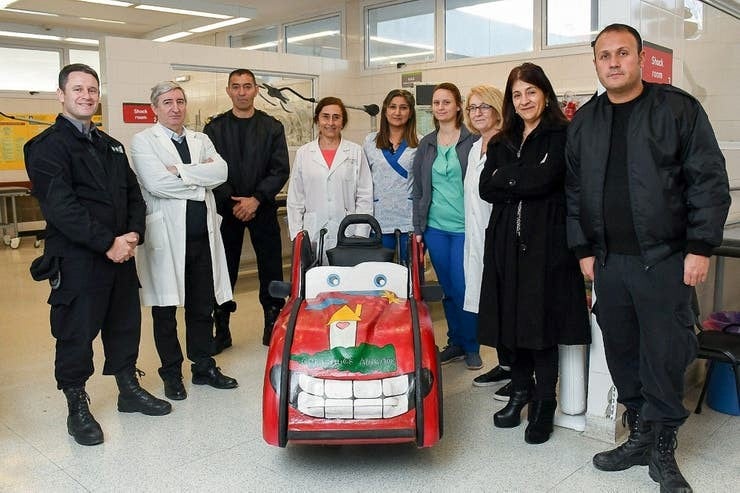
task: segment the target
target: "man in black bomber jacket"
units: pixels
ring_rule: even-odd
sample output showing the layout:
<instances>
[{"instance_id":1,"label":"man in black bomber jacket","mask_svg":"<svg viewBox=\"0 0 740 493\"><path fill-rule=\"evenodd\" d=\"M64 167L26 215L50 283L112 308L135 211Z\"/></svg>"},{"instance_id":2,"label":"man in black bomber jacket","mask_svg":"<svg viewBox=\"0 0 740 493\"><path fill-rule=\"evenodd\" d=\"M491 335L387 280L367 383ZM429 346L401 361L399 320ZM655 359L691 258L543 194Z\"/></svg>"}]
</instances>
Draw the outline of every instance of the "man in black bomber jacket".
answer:
<instances>
[{"instance_id":1,"label":"man in black bomber jacket","mask_svg":"<svg viewBox=\"0 0 740 493\"><path fill-rule=\"evenodd\" d=\"M592 462L600 470L614 471L648 463L650 477L661 484L661 491L682 492L692 491L673 458L677 429L689 415L682 403L684 371L695 357L697 348L691 306L692 287L705 281L713 248L720 244L730 201L725 163L705 111L692 96L672 86L650 84L640 80L644 56L640 34L630 26L615 23L601 30L594 43L595 68L606 93L591 99L576 115L568 131L567 160L568 241L580 260L582 273L594 281L596 304L593 309L603 333L607 362L618 393L618 401L625 405L630 432L627 442L612 450L595 455Z\"/></svg>"},{"instance_id":2,"label":"man in black bomber jacket","mask_svg":"<svg viewBox=\"0 0 740 493\"><path fill-rule=\"evenodd\" d=\"M149 415L164 415L171 411L170 403L156 398L140 387L135 366L139 350L141 316L135 260L135 247L144 241L146 205L121 143L96 128L92 120L99 103L99 77L93 69L83 63L64 66L59 75L57 95L63 109L55 123L23 146L26 168L46 222L46 231L44 256L58 263L57 277L49 297L51 331L56 340L55 375L58 387L67 397L69 413L67 423L68 433L81 445L94 445L104 442L103 430L89 411L86 382L93 373L93 340L101 332L105 357L103 373L115 375L119 389L118 410L122 412L139 412Z\"/></svg>"},{"instance_id":3,"label":"man in black bomber jacket","mask_svg":"<svg viewBox=\"0 0 740 493\"><path fill-rule=\"evenodd\" d=\"M249 229L250 237L256 256L259 281L259 299L264 311L263 345L269 345L272 327L284 303L283 299L271 297L268 291L269 283L274 280L282 281L282 249L275 197L287 181L290 172L287 146L283 126L279 121L254 107L254 100L259 90L253 73L246 69L236 69L230 73L226 90L233 103L232 109L213 118L202 130L212 141L218 153L228 162L228 177L225 183L214 190L218 211L223 217L221 228L230 280L233 289L237 280L245 227ZM215 354L232 345L229 323L231 314L237 307L233 301L214 308L216 333L213 350Z\"/></svg>"}]
</instances>

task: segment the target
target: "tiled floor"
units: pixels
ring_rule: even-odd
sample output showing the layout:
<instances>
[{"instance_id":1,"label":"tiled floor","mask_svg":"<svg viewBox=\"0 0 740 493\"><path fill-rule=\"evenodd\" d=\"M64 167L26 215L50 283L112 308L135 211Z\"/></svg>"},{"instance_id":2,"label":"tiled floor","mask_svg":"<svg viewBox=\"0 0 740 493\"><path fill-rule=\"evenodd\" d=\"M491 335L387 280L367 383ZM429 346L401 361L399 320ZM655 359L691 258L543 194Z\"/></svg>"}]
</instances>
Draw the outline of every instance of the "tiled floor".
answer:
<instances>
[{"instance_id":1,"label":"tiled floor","mask_svg":"<svg viewBox=\"0 0 740 493\"><path fill-rule=\"evenodd\" d=\"M78 446L66 433L66 404L53 379L53 341L48 329L48 285L31 281L27 265L39 253L26 238L17 251L0 245L0 444L0 491L20 492L93 491L306 491L310 492L337 491L563 491L658 491L658 486L649 479L646 466L618 473L602 473L591 466L591 456L610 446L558 427L548 443L528 446L523 439L524 426L506 430L493 428L491 415L503 405L491 398L491 388L473 388L469 382L476 374L457 363L444 368L445 437L434 448L419 450L412 446L288 446L285 450L266 445L261 438L261 391L265 350L260 343L262 318L253 281L240 281L237 298L240 308L233 320L235 345L216 359L225 373L239 379L240 387L232 391L190 386L186 367L187 400L173 403L173 414L157 418L116 412L117 391L113 379L96 373L87 384L93 412L105 431L105 443L95 447ZM740 419L706 409L701 415L692 415L680 432L677 456L683 471L697 492L736 491L740 474ZM139 367L147 372L141 383L152 392L162 397L162 386L157 374L158 360L153 346L150 317L145 309ZM102 352L97 340L95 366L102 369ZM494 361L493 352L483 351L488 368ZM443 342L444 324L437 326L438 341Z\"/></svg>"}]
</instances>

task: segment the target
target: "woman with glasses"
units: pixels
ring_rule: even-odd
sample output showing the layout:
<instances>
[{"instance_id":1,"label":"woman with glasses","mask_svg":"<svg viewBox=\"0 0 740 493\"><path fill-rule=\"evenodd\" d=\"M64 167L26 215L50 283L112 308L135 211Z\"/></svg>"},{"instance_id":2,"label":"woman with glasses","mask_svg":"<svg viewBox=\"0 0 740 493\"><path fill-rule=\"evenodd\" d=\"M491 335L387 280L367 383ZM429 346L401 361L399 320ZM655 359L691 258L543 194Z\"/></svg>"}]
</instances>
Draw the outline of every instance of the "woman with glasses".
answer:
<instances>
[{"instance_id":1,"label":"woman with glasses","mask_svg":"<svg viewBox=\"0 0 740 493\"><path fill-rule=\"evenodd\" d=\"M476 314L464 311L465 282L463 266L465 225L463 186L470 150L475 139L463 124L463 104L459 89L453 83L441 83L435 87L432 97L432 113L436 130L422 139L417 150L413 165L414 180L413 187L413 220L414 232L419 240L423 239L429 252L434 269L444 293L443 306L448 327L447 344L440 355L442 365L463 359L468 369L476 370L482 367L476 335Z\"/></svg>"},{"instance_id":2,"label":"woman with glasses","mask_svg":"<svg viewBox=\"0 0 740 493\"><path fill-rule=\"evenodd\" d=\"M503 96L500 90L490 85L479 85L470 89L466 99L465 123L472 133L480 136L472 146L468 159L468 166L464 182L465 225L464 258L465 289L464 308L467 312L478 313L484 250L484 233L490 217L492 205L479 197L479 177L485 163L488 143L501 129ZM508 401L510 389L510 369L504 348L498 350L499 364L491 370L473 379L473 386L488 386L500 384L506 384L494 393L494 399Z\"/></svg>"},{"instance_id":3,"label":"woman with glasses","mask_svg":"<svg viewBox=\"0 0 740 493\"><path fill-rule=\"evenodd\" d=\"M494 426L506 428L519 426L521 409L529 403L528 425L525 431L525 442L535 444L546 442L552 433L558 375L558 344L585 344L591 342L583 277L575 256L568 250L566 242L564 181L565 177L565 149L567 120L561 110L550 82L540 67L530 63L525 63L510 71L504 95L502 131L488 143L487 160L480 178L480 196L493 205L486 234L483 277L479 309L479 342L511 353L512 391L508 405L494 415Z\"/></svg>"},{"instance_id":4,"label":"woman with glasses","mask_svg":"<svg viewBox=\"0 0 740 493\"><path fill-rule=\"evenodd\" d=\"M287 213L290 236L293 240L300 231L307 230L315 247L321 229L326 227L327 231L324 241L324 252L336 245L339 224L347 214L373 214L372 177L361 146L342 138L341 132L348 122L347 110L340 98L326 96L317 103L313 121L318 127L319 134L317 139L304 145L297 150L290 176L287 201ZM346 234L368 235L367 226L359 226L355 231L350 227Z\"/></svg>"},{"instance_id":5,"label":"woman with glasses","mask_svg":"<svg viewBox=\"0 0 740 493\"><path fill-rule=\"evenodd\" d=\"M394 249L396 241L394 232L397 228L402 234L400 253L402 261L406 261L408 245L407 234L413 230L412 219L412 203L411 198L413 179L413 161L418 143L416 127L415 98L408 90L394 89L388 93L383 102L380 118L380 130L369 134L366 138L363 147L372 174L374 202L374 215L381 227L383 246Z\"/></svg>"}]
</instances>

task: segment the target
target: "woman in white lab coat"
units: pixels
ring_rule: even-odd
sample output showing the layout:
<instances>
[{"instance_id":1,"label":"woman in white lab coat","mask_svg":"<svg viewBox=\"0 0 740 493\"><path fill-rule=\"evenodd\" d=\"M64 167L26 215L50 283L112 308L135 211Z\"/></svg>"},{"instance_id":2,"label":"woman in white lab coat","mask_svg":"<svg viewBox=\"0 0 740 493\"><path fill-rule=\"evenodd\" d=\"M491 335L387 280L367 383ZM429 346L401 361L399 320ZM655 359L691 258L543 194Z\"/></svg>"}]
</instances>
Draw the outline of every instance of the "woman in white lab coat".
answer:
<instances>
[{"instance_id":1,"label":"woman in white lab coat","mask_svg":"<svg viewBox=\"0 0 740 493\"><path fill-rule=\"evenodd\" d=\"M464 250L464 264L465 286L464 310L478 314L483 266L485 232L493 205L481 199L479 191L480 176L486 161L486 152L489 140L500 131L502 120L503 95L499 89L489 85L479 85L471 88L466 98L465 123L472 133L480 135L473 145L469 154L467 170L464 180L465 231ZM510 389L510 359L503 348L499 348L498 353L499 364L489 371L473 379L473 386L505 385L494 393L494 399L508 401Z\"/></svg>"},{"instance_id":2,"label":"woman in white lab coat","mask_svg":"<svg viewBox=\"0 0 740 493\"><path fill-rule=\"evenodd\" d=\"M307 230L315 247L321 228L327 228L327 233L324 239L324 252L336 245L339 224L347 214L373 214L373 194L370 170L361 146L342 138L341 132L347 123L347 110L340 98L326 97L318 102L314 116L314 123L318 126L319 134L317 139L304 145L297 151L291 172L287 201L287 212L290 235L293 240L301 230ZM368 235L367 227L349 228L347 235Z\"/></svg>"}]
</instances>

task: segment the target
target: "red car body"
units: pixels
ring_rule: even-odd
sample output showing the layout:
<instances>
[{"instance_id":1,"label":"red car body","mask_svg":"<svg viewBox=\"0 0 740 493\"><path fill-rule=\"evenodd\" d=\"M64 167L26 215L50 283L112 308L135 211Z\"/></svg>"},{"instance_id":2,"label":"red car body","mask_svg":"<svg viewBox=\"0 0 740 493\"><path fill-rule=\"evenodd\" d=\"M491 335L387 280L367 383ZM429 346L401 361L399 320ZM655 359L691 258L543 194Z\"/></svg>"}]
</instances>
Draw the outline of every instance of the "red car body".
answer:
<instances>
[{"instance_id":1,"label":"red car body","mask_svg":"<svg viewBox=\"0 0 740 493\"><path fill-rule=\"evenodd\" d=\"M412 442L421 447L433 446L441 437L443 430L441 374L429 310L422 298L421 274L423 256L421 246L412 238L410 263L408 267L386 262L364 263L354 268L310 267L311 257L307 234L301 232L295 240L289 299L276 322L267 356L263 390L263 437L269 444L284 447L288 442L316 444L352 444ZM374 272L367 289L356 289L359 273ZM345 276L356 287L346 290Z\"/></svg>"}]
</instances>

